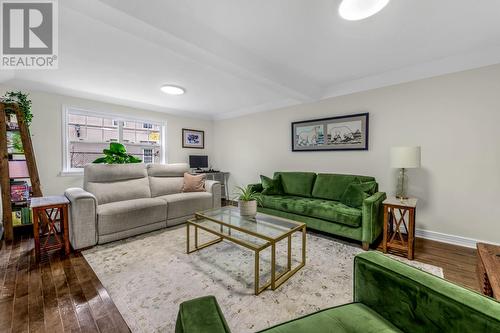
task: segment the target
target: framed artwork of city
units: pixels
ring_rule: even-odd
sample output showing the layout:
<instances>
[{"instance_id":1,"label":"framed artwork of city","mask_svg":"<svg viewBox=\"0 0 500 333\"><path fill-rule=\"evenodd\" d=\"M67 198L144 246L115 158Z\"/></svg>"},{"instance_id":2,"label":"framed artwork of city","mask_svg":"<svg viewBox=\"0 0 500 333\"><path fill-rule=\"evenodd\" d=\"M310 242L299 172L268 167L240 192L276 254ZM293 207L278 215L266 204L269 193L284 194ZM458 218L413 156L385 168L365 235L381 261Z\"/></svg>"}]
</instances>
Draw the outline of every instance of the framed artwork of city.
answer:
<instances>
[{"instance_id":1,"label":"framed artwork of city","mask_svg":"<svg viewBox=\"0 0 500 333\"><path fill-rule=\"evenodd\" d=\"M344 150L368 150L369 116L368 112L357 114L294 122L291 125L292 151L321 151Z\"/></svg>"}]
</instances>

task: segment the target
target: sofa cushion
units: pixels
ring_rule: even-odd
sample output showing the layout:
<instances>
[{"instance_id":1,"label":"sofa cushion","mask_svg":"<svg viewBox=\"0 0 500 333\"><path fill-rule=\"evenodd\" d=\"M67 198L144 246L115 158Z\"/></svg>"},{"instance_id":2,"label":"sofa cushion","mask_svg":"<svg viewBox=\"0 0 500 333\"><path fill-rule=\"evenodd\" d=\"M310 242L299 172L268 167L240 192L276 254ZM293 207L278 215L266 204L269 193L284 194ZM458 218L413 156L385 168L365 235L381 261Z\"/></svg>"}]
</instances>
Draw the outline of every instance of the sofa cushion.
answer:
<instances>
[{"instance_id":1,"label":"sofa cushion","mask_svg":"<svg viewBox=\"0 0 500 333\"><path fill-rule=\"evenodd\" d=\"M261 193L267 195L279 195L283 194L283 190L280 177L279 174L277 178L272 179L263 175L260 176L262 187L263 188Z\"/></svg>"},{"instance_id":2,"label":"sofa cushion","mask_svg":"<svg viewBox=\"0 0 500 333\"><path fill-rule=\"evenodd\" d=\"M357 182L357 183L362 182L375 181L375 178L367 176L350 175L342 174L318 174L316 178L312 192L312 196L316 198L331 200L340 201L343 194L347 188L350 183Z\"/></svg>"},{"instance_id":3,"label":"sofa cushion","mask_svg":"<svg viewBox=\"0 0 500 333\"><path fill-rule=\"evenodd\" d=\"M377 185L375 181L370 181L372 182L358 183L354 182L348 185L347 189L346 189L341 198L340 202L350 207L361 208L365 199L374 194Z\"/></svg>"},{"instance_id":4,"label":"sofa cushion","mask_svg":"<svg viewBox=\"0 0 500 333\"><path fill-rule=\"evenodd\" d=\"M316 174L311 172L277 172L274 174L274 178L280 178L284 193L290 195L300 196L307 197L311 197L311 194L316 176Z\"/></svg>"},{"instance_id":5,"label":"sofa cushion","mask_svg":"<svg viewBox=\"0 0 500 333\"><path fill-rule=\"evenodd\" d=\"M184 182L184 177L165 177L149 176L149 180L151 192L151 196L154 197L177 193L181 193Z\"/></svg>"},{"instance_id":6,"label":"sofa cushion","mask_svg":"<svg viewBox=\"0 0 500 333\"><path fill-rule=\"evenodd\" d=\"M98 205L127 200L146 198L151 198L150 187L148 177L124 180L109 182L87 182L85 190L91 193L96 197Z\"/></svg>"},{"instance_id":7,"label":"sofa cushion","mask_svg":"<svg viewBox=\"0 0 500 333\"><path fill-rule=\"evenodd\" d=\"M147 165L147 174L152 177L183 177L184 173L189 171L189 165L186 163L177 163L165 164L153 163Z\"/></svg>"},{"instance_id":8,"label":"sofa cushion","mask_svg":"<svg viewBox=\"0 0 500 333\"><path fill-rule=\"evenodd\" d=\"M310 217L314 217L328 221L343 224L352 227L358 227L361 225L362 217L362 210L350 207L349 207L339 202L319 199L293 196L267 195L261 195L262 203L263 207Z\"/></svg>"},{"instance_id":9,"label":"sofa cushion","mask_svg":"<svg viewBox=\"0 0 500 333\"><path fill-rule=\"evenodd\" d=\"M287 322L278 325L262 331L268 333L290 333L319 332L352 333L354 332L375 333L403 332L370 308L360 303L349 304L327 309Z\"/></svg>"},{"instance_id":10,"label":"sofa cushion","mask_svg":"<svg viewBox=\"0 0 500 333\"><path fill-rule=\"evenodd\" d=\"M193 175L186 172L185 174L184 172L184 178L182 192L204 192L205 190L205 184L206 174L201 174Z\"/></svg>"},{"instance_id":11,"label":"sofa cushion","mask_svg":"<svg viewBox=\"0 0 500 333\"><path fill-rule=\"evenodd\" d=\"M167 195L158 197L158 199L161 199L167 202L167 217L170 221L170 219L182 217L192 215L196 212L206 210L212 208L212 194L207 192L188 192L184 193L180 193Z\"/></svg>"},{"instance_id":12,"label":"sofa cushion","mask_svg":"<svg viewBox=\"0 0 500 333\"><path fill-rule=\"evenodd\" d=\"M167 215L167 204L164 200L153 198L145 198L141 199L128 200L104 204L97 206L98 224L98 231L99 235L110 234L162 221L166 221Z\"/></svg>"},{"instance_id":13,"label":"sofa cushion","mask_svg":"<svg viewBox=\"0 0 500 333\"><path fill-rule=\"evenodd\" d=\"M143 178L147 177L146 165L142 163L120 164L93 164L91 163L84 166L84 185L88 182L113 182L134 179Z\"/></svg>"}]
</instances>

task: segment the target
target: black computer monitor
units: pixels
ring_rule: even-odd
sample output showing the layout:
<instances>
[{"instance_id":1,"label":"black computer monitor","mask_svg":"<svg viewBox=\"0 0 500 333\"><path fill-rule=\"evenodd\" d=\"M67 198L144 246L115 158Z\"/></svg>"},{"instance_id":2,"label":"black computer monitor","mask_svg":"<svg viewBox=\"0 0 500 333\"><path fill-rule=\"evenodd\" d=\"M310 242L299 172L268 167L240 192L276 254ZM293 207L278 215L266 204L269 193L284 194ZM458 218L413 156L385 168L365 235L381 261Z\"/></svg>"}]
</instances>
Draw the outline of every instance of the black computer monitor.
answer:
<instances>
[{"instance_id":1,"label":"black computer monitor","mask_svg":"<svg viewBox=\"0 0 500 333\"><path fill-rule=\"evenodd\" d=\"M200 169L201 168L208 168L208 156L206 155L191 155L190 154L189 159L190 168Z\"/></svg>"}]
</instances>

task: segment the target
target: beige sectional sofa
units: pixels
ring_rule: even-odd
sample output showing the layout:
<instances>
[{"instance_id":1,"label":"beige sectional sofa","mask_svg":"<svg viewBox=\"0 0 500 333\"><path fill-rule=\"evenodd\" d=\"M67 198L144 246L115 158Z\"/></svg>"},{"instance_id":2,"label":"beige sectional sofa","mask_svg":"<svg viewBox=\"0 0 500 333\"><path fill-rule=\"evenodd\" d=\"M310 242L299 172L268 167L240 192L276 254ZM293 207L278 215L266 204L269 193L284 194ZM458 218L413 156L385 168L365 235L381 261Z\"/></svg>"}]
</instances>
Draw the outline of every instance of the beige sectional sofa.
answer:
<instances>
[{"instance_id":1,"label":"beige sectional sofa","mask_svg":"<svg viewBox=\"0 0 500 333\"><path fill-rule=\"evenodd\" d=\"M189 170L188 165L183 163L175 164L140 164L107 165L103 164L90 164L85 167L83 188L70 188L66 190L65 195L71 201L70 210L69 230L71 246L75 249L80 249L179 224L192 217L196 211L220 207L221 201L221 188L219 182L206 180L205 185L205 192L196 192L182 193L183 174Z\"/></svg>"}]
</instances>

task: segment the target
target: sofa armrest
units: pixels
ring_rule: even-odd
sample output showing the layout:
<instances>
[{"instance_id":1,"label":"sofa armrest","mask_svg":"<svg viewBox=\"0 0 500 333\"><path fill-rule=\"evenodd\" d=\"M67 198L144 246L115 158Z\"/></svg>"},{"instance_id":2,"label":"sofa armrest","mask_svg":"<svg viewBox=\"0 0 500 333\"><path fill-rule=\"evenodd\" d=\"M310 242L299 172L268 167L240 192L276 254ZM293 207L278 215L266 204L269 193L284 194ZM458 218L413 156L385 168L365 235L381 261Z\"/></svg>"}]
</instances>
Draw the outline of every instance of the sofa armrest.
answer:
<instances>
[{"instance_id":1,"label":"sofa armrest","mask_svg":"<svg viewBox=\"0 0 500 333\"><path fill-rule=\"evenodd\" d=\"M219 333L230 333L230 330L227 324L220 308L214 296L207 296L183 302L180 305L174 333L198 333L202 332Z\"/></svg>"},{"instance_id":2,"label":"sofa armrest","mask_svg":"<svg viewBox=\"0 0 500 333\"><path fill-rule=\"evenodd\" d=\"M383 229L383 214L382 203L386 198L386 192L378 192L373 195L365 199L363 203L362 210L362 241L370 244L378 238L381 233Z\"/></svg>"},{"instance_id":3,"label":"sofa armrest","mask_svg":"<svg viewBox=\"0 0 500 333\"><path fill-rule=\"evenodd\" d=\"M212 208L220 208L221 206L221 185L219 181L210 180L206 180L205 183L205 188L206 192L208 192L212 194Z\"/></svg>"},{"instance_id":4,"label":"sofa armrest","mask_svg":"<svg viewBox=\"0 0 500 333\"><path fill-rule=\"evenodd\" d=\"M500 332L500 303L471 290L459 286L445 280L374 251L362 253L356 256L354 262L354 301L363 303L403 331L408 332Z\"/></svg>"},{"instance_id":5,"label":"sofa armrest","mask_svg":"<svg viewBox=\"0 0 500 333\"><path fill-rule=\"evenodd\" d=\"M262 192L263 188L262 184L260 183L257 183L253 184L249 184L248 187L252 189L252 191L259 193Z\"/></svg>"},{"instance_id":6,"label":"sofa armrest","mask_svg":"<svg viewBox=\"0 0 500 333\"><path fill-rule=\"evenodd\" d=\"M69 225L69 232L70 242L74 250L90 247L97 244L97 201L94 195L80 188L69 188L65 191L65 195L70 202Z\"/></svg>"}]
</instances>

